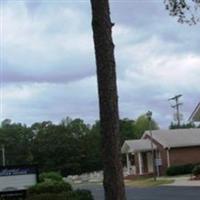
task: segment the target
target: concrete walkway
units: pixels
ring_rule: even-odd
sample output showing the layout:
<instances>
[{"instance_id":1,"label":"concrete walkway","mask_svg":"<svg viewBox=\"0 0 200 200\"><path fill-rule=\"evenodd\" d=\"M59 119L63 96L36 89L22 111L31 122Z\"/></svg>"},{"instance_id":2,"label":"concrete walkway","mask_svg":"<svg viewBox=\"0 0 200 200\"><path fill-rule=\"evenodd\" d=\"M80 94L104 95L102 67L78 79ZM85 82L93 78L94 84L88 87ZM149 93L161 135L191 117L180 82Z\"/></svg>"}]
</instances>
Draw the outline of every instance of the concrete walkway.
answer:
<instances>
[{"instance_id":1,"label":"concrete walkway","mask_svg":"<svg viewBox=\"0 0 200 200\"><path fill-rule=\"evenodd\" d=\"M173 179L174 181L174 183L166 185L167 186L189 186L194 187L199 186L200 188L200 180L196 181L198 180L189 180L192 178L189 176L183 176L179 177L173 177L168 179Z\"/></svg>"}]
</instances>

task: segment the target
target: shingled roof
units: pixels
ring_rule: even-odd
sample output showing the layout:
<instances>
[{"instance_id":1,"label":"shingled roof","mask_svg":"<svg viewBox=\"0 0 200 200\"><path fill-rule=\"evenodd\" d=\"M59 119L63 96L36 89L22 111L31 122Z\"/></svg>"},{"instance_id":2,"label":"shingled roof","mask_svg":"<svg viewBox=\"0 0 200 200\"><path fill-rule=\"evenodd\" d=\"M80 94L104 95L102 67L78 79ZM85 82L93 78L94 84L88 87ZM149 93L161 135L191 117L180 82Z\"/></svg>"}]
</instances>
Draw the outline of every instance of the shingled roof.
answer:
<instances>
[{"instance_id":1,"label":"shingled roof","mask_svg":"<svg viewBox=\"0 0 200 200\"><path fill-rule=\"evenodd\" d=\"M138 139L136 140L126 140L123 145L121 149L121 152L124 153L130 153L139 152L150 151L151 149L151 144L150 140L146 139ZM153 145L153 148L156 149L156 147L157 146Z\"/></svg>"},{"instance_id":2,"label":"shingled roof","mask_svg":"<svg viewBox=\"0 0 200 200\"><path fill-rule=\"evenodd\" d=\"M155 140L159 143L165 148L170 148L185 147L196 146L200 146L200 129L196 128L197 129L181 129L163 130L158 130L152 131L152 136L154 140ZM149 131L146 131L143 136L142 138L146 137L144 136L146 135L150 135Z\"/></svg>"}]
</instances>

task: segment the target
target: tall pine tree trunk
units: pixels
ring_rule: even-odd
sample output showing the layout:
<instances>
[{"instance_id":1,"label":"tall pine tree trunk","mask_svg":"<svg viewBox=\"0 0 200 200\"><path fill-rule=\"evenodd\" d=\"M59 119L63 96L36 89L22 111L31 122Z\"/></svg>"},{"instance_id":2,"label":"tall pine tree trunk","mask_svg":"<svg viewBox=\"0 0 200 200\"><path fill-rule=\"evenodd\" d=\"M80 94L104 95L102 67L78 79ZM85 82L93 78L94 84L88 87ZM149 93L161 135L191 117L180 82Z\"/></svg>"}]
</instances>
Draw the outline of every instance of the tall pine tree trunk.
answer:
<instances>
[{"instance_id":1,"label":"tall pine tree trunk","mask_svg":"<svg viewBox=\"0 0 200 200\"><path fill-rule=\"evenodd\" d=\"M104 168L104 180L105 200L125 200L125 192L123 178L119 138L119 125L118 102L117 90L116 77L116 71L114 53L114 46L112 38L112 28L113 24L111 23L109 7L109 0L91 0L92 10L92 23L94 39L96 59L97 70L98 88L99 97L100 115L100 126L102 138L102 153Z\"/></svg>"}]
</instances>

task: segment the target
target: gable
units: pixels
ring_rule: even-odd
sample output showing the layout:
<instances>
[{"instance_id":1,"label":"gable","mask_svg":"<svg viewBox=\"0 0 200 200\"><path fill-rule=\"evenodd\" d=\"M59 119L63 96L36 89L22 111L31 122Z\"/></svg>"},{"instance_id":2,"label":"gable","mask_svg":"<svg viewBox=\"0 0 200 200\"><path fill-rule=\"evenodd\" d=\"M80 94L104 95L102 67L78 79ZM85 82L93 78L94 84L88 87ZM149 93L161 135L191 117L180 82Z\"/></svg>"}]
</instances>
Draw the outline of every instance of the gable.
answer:
<instances>
[{"instance_id":1,"label":"gable","mask_svg":"<svg viewBox=\"0 0 200 200\"><path fill-rule=\"evenodd\" d=\"M193 112L189 119L190 121L199 122L200 122L200 103L199 103Z\"/></svg>"},{"instance_id":2,"label":"gable","mask_svg":"<svg viewBox=\"0 0 200 200\"><path fill-rule=\"evenodd\" d=\"M198 128L194 129L182 129L164 130L160 130L152 131L152 135L153 139L159 143L165 148L172 148L185 147L196 146L200 146L200 129L196 129ZM149 131L146 131L143 136L142 138L145 138L146 135L150 136Z\"/></svg>"}]
</instances>

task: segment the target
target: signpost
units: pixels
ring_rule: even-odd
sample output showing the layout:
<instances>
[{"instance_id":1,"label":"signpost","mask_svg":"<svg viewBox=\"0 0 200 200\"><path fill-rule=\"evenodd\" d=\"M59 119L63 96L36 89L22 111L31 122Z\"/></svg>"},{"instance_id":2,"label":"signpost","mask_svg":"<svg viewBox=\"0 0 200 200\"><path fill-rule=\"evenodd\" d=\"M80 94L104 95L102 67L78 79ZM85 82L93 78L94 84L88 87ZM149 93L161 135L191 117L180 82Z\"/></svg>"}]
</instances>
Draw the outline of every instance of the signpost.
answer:
<instances>
[{"instance_id":1,"label":"signpost","mask_svg":"<svg viewBox=\"0 0 200 200\"><path fill-rule=\"evenodd\" d=\"M16 199L20 197L21 198L25 198L26 190L30 187L36 184L38 180L38 171L36 166L3 166L1 167L0 168L0 199L9 197L10 198Z\"/></svg>"}]
</instances>

